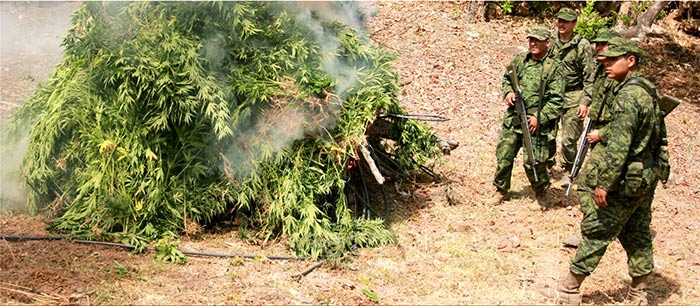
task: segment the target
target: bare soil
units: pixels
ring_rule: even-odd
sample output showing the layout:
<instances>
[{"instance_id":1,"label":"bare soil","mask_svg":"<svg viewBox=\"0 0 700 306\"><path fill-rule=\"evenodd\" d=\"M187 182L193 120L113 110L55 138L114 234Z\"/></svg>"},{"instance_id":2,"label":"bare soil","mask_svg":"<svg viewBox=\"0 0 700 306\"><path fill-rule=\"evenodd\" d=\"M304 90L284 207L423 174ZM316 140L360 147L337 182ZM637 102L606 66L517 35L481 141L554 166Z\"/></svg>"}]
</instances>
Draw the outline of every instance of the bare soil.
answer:
<instances>
[{"instance_id":1,"label":"bare soil","mask_svg":"<svg viewBox=\"0 0 700 306\"><path fill-rule=\"evenodd\" d=\"M460 147L434 166L443 179L438 182L388 182L389 198L387 222L398 238L397 245L358 250L337 267L324 264L302 277L294 278L317 263L308 261L266 259L264 255L293 256L282 242L243 241L235 229L218 228L196 237L182 237L181 250L257 256L253 259L190 256L184 265L169 264L153 259L151 253L136 255L117 247L87 245L66 241L0 241L0 304L536 304L551 303L537 294L537 287L552 286L565 273L574 250L561 247L561 240L575 232L582 216L575 197L565 198L561 189L556 189L558 206L545 212L531 212L524 207L535 197L520 166L514 170L513 199L493 208L482 203L490 190L496 162L494 154L504 105L501 101L500 82L505 66L516 53L525 49L525 31L533 23L523 19L503 19L486 22L469 22L468 2L377 2L378 13L369 21L369 34L377 43L400 54L394 68L401 73L405 85L399 98L409 113L434 114L450 117L451 121L430 123L440 136L460 141ZM649 286L651 304L700 304L699 225L696 208L700 202L700 138L697 132L700 122L698 85L700 40L680 34L668 18L659 24L671 33L667 38L655 38L643 45L651 61L644 71L662 90L685 100L667 119L671 146L673 174L668 184L658 187L653 208L655 267ZM624 251L617 241L611 245L597 270L583 283L583 304L622 304L629 278ZM6 74L35 59L29 55L21 62L1 60L0 101L20 105L48 72L29 79L22 74ZM0 235L52 235L45 231L46 217L7 212L0 216ZM52 11L36 5L32 19ZM2 1L3 19L11 8ZM0 110L5 116L13 110Z\"/></svg>"}]
</instances>

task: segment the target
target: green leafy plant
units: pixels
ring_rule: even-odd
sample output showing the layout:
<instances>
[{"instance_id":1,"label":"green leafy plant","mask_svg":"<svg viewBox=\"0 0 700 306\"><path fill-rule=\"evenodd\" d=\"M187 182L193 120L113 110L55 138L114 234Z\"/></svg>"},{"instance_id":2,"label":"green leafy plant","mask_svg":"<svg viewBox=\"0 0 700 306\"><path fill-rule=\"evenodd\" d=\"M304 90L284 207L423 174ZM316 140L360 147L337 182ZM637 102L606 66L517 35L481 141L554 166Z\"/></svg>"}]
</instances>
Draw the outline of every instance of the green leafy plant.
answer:
<instances>
[{"instance_id":1,"label":"green leafy plant","mask_svg":"<svg viewBox=\"0 0 700 306\"><path fill-rule=\"evenodd\" d=\"M515 6L515 2L511 0L505 0L507 1L502 1L500 4L501 12L506 15L512 15L516 12L514 10Z\"/></svg>"},{"instance_id":2,"label":"green leafy plant","mask_svg":"<svg viewBox=\"0 0 700 306\"><path fill-rule=\"evenodd\" d=\"M661 10L658 14L657 16L657 20L664 19L668 14L669 13L665 10Z\"/></svg>"},{"instance_id":3,"label":"green leafy plant","mask_svg":"<svg viewBox=\"0 0 700 306\"><path fill-rule=\"evenodd\" d=\"M595 1L587 0L585 6L579 15L577 21L576 32L586 39L590 40L594 38L599 30L607 27L611 20L607 17L601 17L594 9Z\"/></svg>"},{"instance_id":4,"label":"green leafy plant","mask_svg":"<svg viewBox=\"0 0 700 306\"><path fill-rule=\"evenodd\" d=\"M31 125L29 144L22 168L30 191L29 203L38 208L51 204L59 214L49 225L53 231L89 239L121 240L143 250L151 241L161 241L157 257L180 263L183 255L163 239L199 230L225 213L234 212L247 236L266 241L283 237L299 255L318 257L338 256L353 246L375 246L395 241L381 219L356 218L346 191L354 183L350 165L361 160L357 149L371 143L374 150L385 152L402 171L416 170L439 153L431 128L414 120L394 119L396 139L390 142L376 141L365 135L369 125L379 114L405 114L398 102L398 75L391 68L396 55L377 46L359 30L295 3L275 2L87 2L73 15L73 25L64 40L65 56L46 81L11 119L5 131L11 136Z\"/></svg>"},{"instance_id":5,"label":"green leafy plant","mask_svg":"<svg viewBox=\"0 0 700 306\"><path fill-rule=\"evenodd\" d=\"M183 264L186 262L186 258L184 254L176 248L180 245L177 243L170 242L170 240L166 238L160 238L155 248L156 253L155 256L156 259L178 264Z\"/></svg>"}]
</instances>

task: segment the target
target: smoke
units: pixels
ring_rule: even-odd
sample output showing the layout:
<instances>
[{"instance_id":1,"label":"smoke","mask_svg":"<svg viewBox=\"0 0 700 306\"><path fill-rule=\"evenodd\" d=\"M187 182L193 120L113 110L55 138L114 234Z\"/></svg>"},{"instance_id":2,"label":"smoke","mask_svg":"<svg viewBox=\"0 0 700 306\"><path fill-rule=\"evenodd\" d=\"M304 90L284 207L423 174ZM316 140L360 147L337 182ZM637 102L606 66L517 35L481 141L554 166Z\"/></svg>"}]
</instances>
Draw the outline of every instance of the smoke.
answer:
<instances>
[{"instance_id":1,"label":"smoke","mask_svg":"<svg viewBox=\"0 0 700 306\"><path fill-rule=\"evenodd\" d=\"M332 117L320 110L314 110L302 105L288 105L283 107L274 107L262 112L257 120L247 129L241 130L235 136L234 146L227 150L226 155L228 164L226 168L232 171L232 175L237 179L243 179L258 170L258 163L269 159L289 146L308 135L317 135L322 132L324 126L334 124Z\"/></svg>"},{"instance_id":2,"label":"smoke","mask_svg":"<svg viewBox=\"0 0 700 306\"><path fill-rule=\"evenodd\" d=\"M336 123L334 113L340 110L341 105L338 99L332 98L327 101L328 105L320 108L314 107L318 101L299 105L290 103L282 108L273 107L263 111L249 126L248 130L240 131L235 137L234 146L227 150L226 155L228 164L225 168L231 170L237 179L242 179L257 171L257 162L268 160L281 151L308 135L317 136L326 129L331 129ZM372 13L373 7L371 2L316 2L284 2L282 8L294 12L295 21L310 30L323 55L321 64L325 72L336 80L335 94L340 97L358 81L356 69L344 63L336 56L340 47L336 34L325 30L323 23L337 21L349 26L363 34L364 29L363 22L367 15ZM205 42L206 53L216 55L209 46ZM217 57L213 55L211 60L215 61Z\"/></svg>"},{"instance_id":3,"label":"smoke","mask_svg":"<svg viewBox=\"0 0 700 306\"><path fill-rule=\"evenodd\" d=\"M71 24L70 17L73 11L81 5L77 2L10 2L0 1L0 78L3 82L3 87L15 85L4 83L14 78L26 78L30 77L40 81L46 78L55 64L62 59L61 41ZM7 101L6 95L12 96L12 92L7 92L3 89L1 98L7 102L23 102L21 101Z\"/></svg>"},{"instance_id":4,"label":"smoke","mask_svg":"<svg viewBox=\"0 0 700 306\"><path fill-rule=\"evenodd\" d=\"M338 21L351 27L357 29L364 29L364 22L368 16L374 15L376 12L373 2L367 1L362 2L346 1L329 1L325 2L317 1L311 1L309 2L294 2L294 5L296 5L303 10L316 13L319 18L324 21Z\"/></svg>"},{"instance_id":5,"label":"smoke","mask_svg":"<svg viewBox=\"0 0 700 306\"><path fill-rule=\"evenodd\" d=\"M26 189L21 187L21 176L20 165L29 144L26 135L5 135L14 139L23 139L18 141L6 139L2 134L7 129L3 124L6 120L31 94L36 89L37 83L45 80L55 65L61 61L62 57L61 41L71 24L70 15L82 4L78 2L10 2L0 1L0 213L26 210ZM30 131L28 126L24 131Z\"/></svg>"},{"instance_id":6,"label":"smoke","mask_svg":"<svg viewBox=\"0 0 700 306\"><path fill-rule=\"evenodd\" d=\"M28 138L23 136L21 142L11 143L4 139L0 139L0 213L12 211L26 211L26 201L27 191L21 187L21 173L20 166L24 155L28 147Z\"/></svg>"},{"instance_id":7,"label":"smoke","mask_svg":"<svg viewBox=\"0 0 700 306\"><path fill-rule=\"evenodd\" d=\"M340 46L335 35L324 30L321 22L328 22L337 21L347 25L361 32L364 30L363 23L367 13L373 10L371 2L366 2L363 6L359 6L358 2L334 2L293 2L288 5L299 12L295 16L299 23L306 26L314 35L316 40L321 48L323 54L326 54L322 63L324 70L338 82L336 86L335 92L342 96L345 91L353 86L357 82L358 77L354 69L344 64L335 56L336 52Z\"/></svg>"}]
</instances>

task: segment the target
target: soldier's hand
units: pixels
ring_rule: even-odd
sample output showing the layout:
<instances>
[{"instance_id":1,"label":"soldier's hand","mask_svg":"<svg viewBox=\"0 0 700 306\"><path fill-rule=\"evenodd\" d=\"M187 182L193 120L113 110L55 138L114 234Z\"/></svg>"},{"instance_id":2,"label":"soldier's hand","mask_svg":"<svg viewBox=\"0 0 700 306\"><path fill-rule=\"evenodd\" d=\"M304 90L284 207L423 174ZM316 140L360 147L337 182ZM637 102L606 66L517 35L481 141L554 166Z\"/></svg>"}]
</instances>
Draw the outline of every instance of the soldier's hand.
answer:
<instances>
[{"instance_id":1,"label":"soldier's hand","mask_svg":"<svg viewBox=\"0 0 700 306\"><path fill-rule=\"evenodd\" d=\"M589 106L585 105L579 105L577 110L577 114L579 118L584 118L588 116L588 114Z\"/></svg>"},{"instance_id":2,"label":"soldier's hand","mask_svg":"<svg viewBox=\"0 0 700 306\"><path fill-rule=\"evenodd\" d=\"M597 143L597 142L601 141L601 136L600 138L599 130L595 129L597 130L593 130L586 135L586 137L587 141L591 144Z\"/></svg>"},{"instance_id":3,"label":"soldier's hand","mask_svg":"<svg viewBox=\"0 0 700 306\"><path fill-rule=\"evenodd\" d=\"M594 200L597 205L602 208L607 206L606 195L607 197L607 191L598 187L597 186L594 192Z\"/></svg>"},{"instance_id":4,"label":"soldier's hand","mask_svg":"<svg viewBox=\"0 0 700 306\"><path fill-rule=\"evenodd\" d=\"M534 134L536 131L538 127L538 122L537 117L529 117L528 119L528 123L530 134Z\"/></svg>"},{"instance_id":5,"label":"soldier's hand","mask_svg":"<svg viewBox=\"0 0 700 306\"><path fill-rule=\"evenodd\" d=\"M516 96L514 92L509 92L506 96L504 101L508 107L513 106L515 101L515 96Z\"/></svg>"}]
</instances>

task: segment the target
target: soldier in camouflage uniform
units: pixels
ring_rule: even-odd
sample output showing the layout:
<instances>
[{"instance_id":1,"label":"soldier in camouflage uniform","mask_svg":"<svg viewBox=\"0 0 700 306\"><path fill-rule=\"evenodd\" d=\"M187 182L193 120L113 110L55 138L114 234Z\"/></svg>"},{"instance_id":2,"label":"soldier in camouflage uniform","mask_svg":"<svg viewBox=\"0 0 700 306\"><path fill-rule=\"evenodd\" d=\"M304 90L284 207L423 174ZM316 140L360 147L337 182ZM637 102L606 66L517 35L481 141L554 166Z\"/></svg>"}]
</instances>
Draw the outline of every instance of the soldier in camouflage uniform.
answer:
<instances>
[{"instance_id":1,"label":"soldier in camouflage uniform","mask_svg":"<svg viewBox=\"0 0 700 306\"><path fill-rule=\"evenodd\" d=\"M608 77L618 82L611 91L614 97L607 105L611 120L605 127L606 134L592 151L590 159L579 184L578 193L584 217L581 223L583 237L575 255L571 260L568 275L556 288L542 291L544 295L562 302L577 304L581 302L580 286L584 279L594 271L610 243L617 238L627 253L628 259L628 272L632 280L626 304L647 305L645 288L648 276L654 267L650 227L651 219L651 205L663 162L660 158L666 136L666 132L657 101L658 96L652 84L641 76L638 69L642 53L636 42L621 38L615 38L609 41L608 50L601 54ZM644 83L651 91L646 90L640 83Z\"/></svg>"},{"instance_id":2,"label":"soldier in camouflage uniform","mask_svg":"<svg viewBox=\"0 0 700 306\"><path fill-rule=\"evenodd\" d=\"M590 43L574 31L578 14L570 8L562 8L557 15L558 20L557 24L558 34L554 40L551 48L553 56L562 61L565 80L565 99L561 119L562 130L561 135L561 165L565 172L569 172L574 162L577 148L577 140L582 130L583 119L587 116L588 110L591 100L590 94L593 79L592 75L595 69L594 50ZM557 128L550 134L547 163L550 168L555 165Z\"/></svg>"},{"instance_id":3,"label":"soldier in camouflage uniform","mask_svg":"<svg viewBox=\"0 0 700 306\"><path fill-rule=\"evenodd\" d=\"M556 59L548 56L548 45L550 41L550 33L547 28L540 26L535 26L528 35L528 41L529 51L521 53L515 56L511 63L517 73L525 104L528 114L528 122L530 131L522 131L514 104L515 94L508 74L503 75L502 88L505 98L505 102L508 107L504 115L499 141L496 151L498 163L493 183L497 187L488 202L492 205L498 205L505 199L511 184L511 176L515 157L523 146L523 132L530 132L532 135L534 155L539 161L544 161L547 155L547 136L555 126L561 112L561 106L563 102L563 94L564 82L560 72L561 63ZM533 168L527 159L527 154L523 154L524 167L528 178L536 195L536 200L529 206L533 209L541 210L548 206L546 192L550 185L546 164L542 162ZM535 183L533 171L537 171L538 181Z\"/></svg>"},{"instance_id":4,"label":"soldier in camouflage uniform","mask_svg":"<svg viewBox=\"0 0 700 306\"><path fill-rule=\"evenodd\" d=\"M592 76L594 78L591 92L584 93L591 97L591 104L589 109L588 116L591 120L591 130L587 138L593 149L596 143L600 141L601 137L607 137L604 128L611 119L609 111L610 107L605 107L606 99L608 104L613 96L609 92L613 89L617 82L608 78L602 60L605 58L600 56L595 72ZM608 41L616 37L620 37L619 33L611 29L603 28L598 31L597 35L591 42L595 44L596 55L599 55L607 50ZM563 240L562 245L569 247L577 247L581 238L580 229L577 233Z\"/></svg>"},{"instance_id":5,"label":"soldier in camouflage uniform","mask_svg":"<svg viewBox=\"0 0 700 306\"><path fill-rule=\"evenodd\" d=\"M595 45L596 55L598 62L595 71L592 75L593 77L592 86L590 92L585 94L591 97L591 104L588 112L588 116L592 121L592 130L601 129L611 120L609 112L605 111L610 109L605 107L605 100L608 95L609 91L613 89L617 83L615 80L607 78L603 61L606 58L600 55L608 49L608 42L613 39L621 37L619 33L613 30L604 28L599 31L595 39L591 40Z\"/></svg>"}]
</instances>

